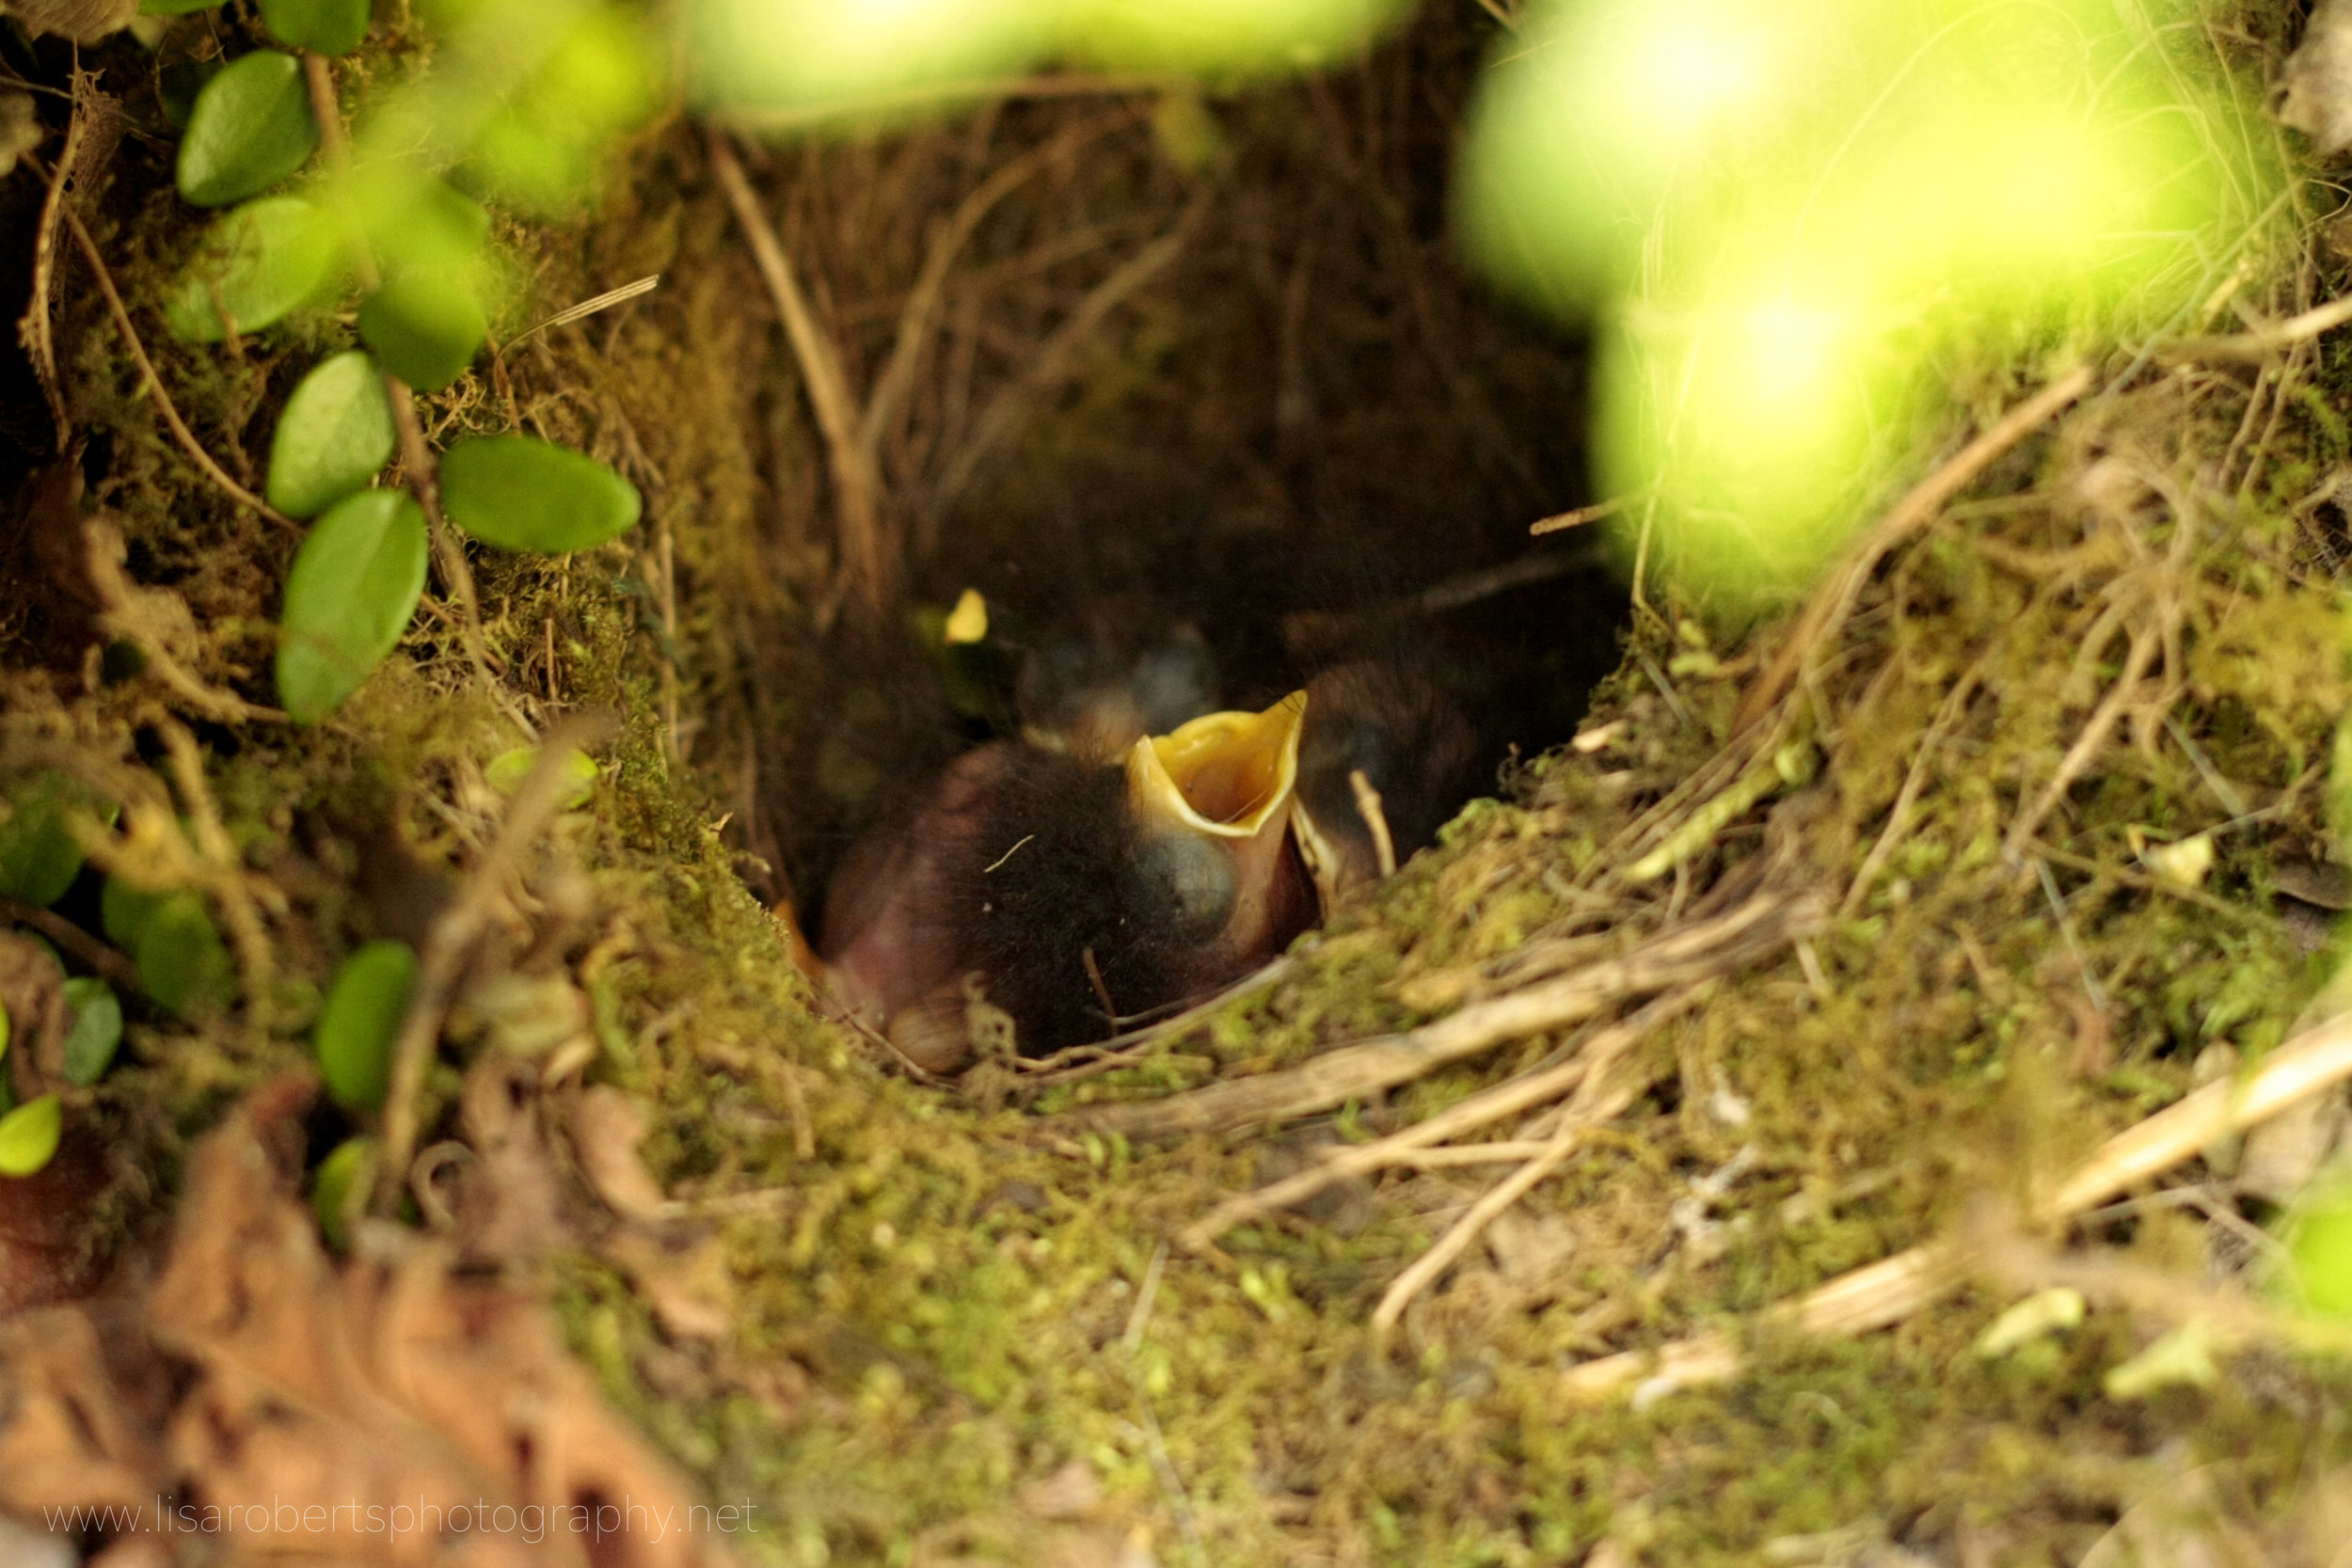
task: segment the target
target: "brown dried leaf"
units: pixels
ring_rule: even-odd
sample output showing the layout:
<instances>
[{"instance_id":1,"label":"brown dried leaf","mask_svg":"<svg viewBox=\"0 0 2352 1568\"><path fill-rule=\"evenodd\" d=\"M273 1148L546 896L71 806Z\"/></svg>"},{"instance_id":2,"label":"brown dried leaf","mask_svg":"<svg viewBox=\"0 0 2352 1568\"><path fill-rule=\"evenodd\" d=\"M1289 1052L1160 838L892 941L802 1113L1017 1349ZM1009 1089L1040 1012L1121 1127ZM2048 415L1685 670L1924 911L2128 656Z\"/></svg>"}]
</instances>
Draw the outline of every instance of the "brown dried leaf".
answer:
<instances>
[{"instance_id":1,"label":"brown dried leaf","mask_svg":"<svg viewBox=\"0 0 2352 1568\"><path fill-rule=\"evenodd\" d=\"M622 1091L606 1085L588 1087L573 1101L569 1118L572 1140L583 1171L603 1201L623 1218L648 1223L660 1219L667 1210L666 1200L637 1152L647 1130L644 1110Z\"/></svg>"},{"instance_id":2,"label":"brown dried leaf","mask_svg":"<svg viewBox=\"0 0 2352 1568\"><path fill-rule=\"evenodd\" d=\"M643 1442L604 1407L588 1374L565 1354L543 1300L466 1266L454 1246L386 1227L362 1232L362 1256L339 1265L326 1255L294 1188L310 1084L291 1078L265 1085L196 1149L170 1253L146 1301L144 1323L121 1327L140 1350L152 1338L194 1368L169 1409L135 1420L123 1383L110 1383L92 1319L73 1309L0 1323L0 1361L12 1395L0 1426L0 1505L22 1513L80 1501L140 1502L176 1493L223 1564L312 1559L385 1568L526 1568L593 1561L600 1568L722 1568L734 1560L712 1521Z\"/></svg>"},{"instance_id":3,"label":"brown dried leaf","mask_svg":"<svg viewBox=\"0 0 2352 1568\"><path fill-rule=\"evenodd\" d=\"M2327 157L2352 146L2352 5L2345 0L2323 0L2309 21L2302 41L2283 66L2277 114L2282 123L2310 136L2318 154Z\"/></svg>"}]
</instances>

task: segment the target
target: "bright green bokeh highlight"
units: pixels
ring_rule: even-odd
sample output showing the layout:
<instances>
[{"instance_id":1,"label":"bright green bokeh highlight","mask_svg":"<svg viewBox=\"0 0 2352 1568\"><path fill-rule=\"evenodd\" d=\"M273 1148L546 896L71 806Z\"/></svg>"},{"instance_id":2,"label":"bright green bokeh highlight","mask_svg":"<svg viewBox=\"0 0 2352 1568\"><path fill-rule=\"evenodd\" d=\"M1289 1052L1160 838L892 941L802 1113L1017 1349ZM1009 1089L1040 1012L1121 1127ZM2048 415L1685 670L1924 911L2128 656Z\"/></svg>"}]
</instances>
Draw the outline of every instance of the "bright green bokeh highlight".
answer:
<instances>
[{"instance_id":1,"label":"bright green bokeh highlight","mask_svg":"<svg viewBox=\"0 0 2352 1568\"><path fill-rule=\"evenodd\" d=\"M758 119L765 112L783 125L860 130L987 96L987 84L1058 62L1101 71L1234 81L1333 63L1355 55L1405 15L1412 0L694 0L685 16L691 89L705 105Z\"/></svg>"},{"instance_id":2,"label":"bright green bokeh highlight","mask_svg":"<svg viewBox=\"0 0 2352 1568\"><path fill-rule=\"evenodd\" d=\"M1913 444L1938 363L2075 352L2173 320L2224 277L2282 184L2266 136L2218 71L2187 7L2142 0L1565 0L1534 16L1490 71L1472 118L1457 188L1461 227L1475 261L1512 291L1565 318L1601 318L1596 476L1606 493L1639 497L1619 526L1656 524L1655 549L1700 591L1739 599L1793 589L1838 546L1864 500Z\"/></svg>"}]
</instances>

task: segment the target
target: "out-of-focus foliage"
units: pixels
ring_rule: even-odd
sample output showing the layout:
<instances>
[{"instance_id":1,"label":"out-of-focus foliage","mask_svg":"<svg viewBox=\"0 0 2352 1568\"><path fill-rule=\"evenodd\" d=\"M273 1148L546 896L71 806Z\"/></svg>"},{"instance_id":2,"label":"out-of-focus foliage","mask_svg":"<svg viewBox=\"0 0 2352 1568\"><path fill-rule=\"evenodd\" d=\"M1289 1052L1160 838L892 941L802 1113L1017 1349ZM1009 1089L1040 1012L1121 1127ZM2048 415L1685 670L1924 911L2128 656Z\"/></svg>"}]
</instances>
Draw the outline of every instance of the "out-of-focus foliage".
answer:
<instances>
[{"instance_id":1,"label":"out-of-focus foliage","mask_svg":"<svg viewBox=\"0 0 2352 1568\"><path fill-rule=\"evenodd\" d=\"M1120 72L1169 73L1231 80L1314 67L1358 52L1404 17L1410 0L1200 0L1184 5L1126 0L692 0L683 18L691 91L707 106L755 118L764 111L791 123L861 129L963 97L983 97L990 83L1057 60Z\"/></svg>"},{"instance_id":2,"label":"out-of-focus foliage","mask_svg":"<svg viewBox=\"0 0 2352 1568\"><path fill-rule=\"evenodd\" d=\"M199 245L165 304L165 320L177 336L193 342L219 342L233 329L241 334L268 326L323 293L341 277L334 232L316 208L297 197L272 197L240 205L219 219Z\"/></svg>"},{"instance_id":3,"label":"out-of-focus foliage","mask_svg":"<svg viewBox=\"0 0 2352 1568\"><path fill-rule=\"evenodd\" d=\"M1487 75L1457 182L1460 220L1477 261L1497 279L1565 318L1602 318L1597 452L1606 488L1645 498L1627 521L1661 525L1661 545L1699 580L1733 591L1788 586L1832 550L1887 453L1903 448L1932 362L1956 351L2066 346L2165 322L2211 293L2270 203L2280 179L2186 8L2165 0L1843 0L1797 8L1758 0L1561 0L1534 17Z\"/></svg>"}]
</instances>

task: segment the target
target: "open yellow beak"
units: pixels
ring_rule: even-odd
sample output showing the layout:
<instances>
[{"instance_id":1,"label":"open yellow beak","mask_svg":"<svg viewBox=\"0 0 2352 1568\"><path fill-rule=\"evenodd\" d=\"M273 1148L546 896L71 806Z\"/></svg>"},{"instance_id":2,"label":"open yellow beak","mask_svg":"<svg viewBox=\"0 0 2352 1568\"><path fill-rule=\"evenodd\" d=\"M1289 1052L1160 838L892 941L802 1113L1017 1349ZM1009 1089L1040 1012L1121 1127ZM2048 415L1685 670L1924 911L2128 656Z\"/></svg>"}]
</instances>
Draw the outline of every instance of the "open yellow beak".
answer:
<instances>
[{"instance_id":1,"label":"open yellow beak","mask_svg":"<svg viewBox=\"0 0 2352 1568\"><path fill-rule=\"evenodd\" d=\"M1307 694L1301 689L1260 713L1217 712L1191 720L1168 735L1136 740L1126 765L1129 804L1141 819L1226 839L1252 839L1270 828L1286 827L1295 794Z\"/></svg>"}]
</instances>

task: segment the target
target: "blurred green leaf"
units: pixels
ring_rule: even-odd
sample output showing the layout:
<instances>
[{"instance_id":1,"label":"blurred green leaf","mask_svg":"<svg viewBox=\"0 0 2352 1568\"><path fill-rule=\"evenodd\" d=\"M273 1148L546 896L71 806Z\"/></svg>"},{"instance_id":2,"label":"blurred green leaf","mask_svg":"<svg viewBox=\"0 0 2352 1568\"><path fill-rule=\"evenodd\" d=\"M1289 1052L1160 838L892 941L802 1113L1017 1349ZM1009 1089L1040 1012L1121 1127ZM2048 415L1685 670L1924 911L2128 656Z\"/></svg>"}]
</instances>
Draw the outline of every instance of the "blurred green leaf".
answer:
<instances>
[{"instance_id":1,"label":"blurred green leaf","mask_svg":"<svg viewBox=\"0 0 2352 1568\"><path fill-rule=\"evenodd\" d=\"M277 422L273 437L266 488L267 500L280 511L296 517L310 517L347 495L365 487L389 458L396 439L390 404L375 362L365 353L353 351L330 356L316 367L295 387Z\"/></svg>"},{"instance_id":2,"label":"blurred green leaf","mask_svg":"<svg viewBox=\"0 0 2352 1568\"><path fill-rule=\"evenodd\" d=\"M312 1209L322 1232L329 1244L339 1247L345 1243L346 1222L358 1195L371 1185L375 1154L373 1139L354 1137L338 1146L319 1164L312 1186Z\"/></svg>"},{"instance_id":3,"label":"blurred green leaf","mask_svg":"<svg viewBox=\"0 0 2352 1568\"><path fill-rule=\"evenodd\" d=\"M558 798L558 806L568 811L588 803L599 772L596 764L585 752L574 748L561 760L564 777ZM493 757L485 768L485 781L501 793L512 796L521 785L538 761L539 748L527 746L511 749Z\"/></svg>"},{"instance_id":4,"label":"blurred green leaf","mask_svg":"<svg viewBox=\"0 0 2352 1568\"><path fill-rule=\"evenodd\" d=\"M167 17L184 15L210 8L221 3L221 0L142 0L138 9L141 15Z\"/></svg>"},{"instance_id":5,"label":"blurred green leaf","mask_svg":"<svg viewBox=\"0 0 2352 1568\"><path fill-rule=\"evenodd\" d=\"M67 1081L81 1087L96 1083L111 1064L122 1036L122 1014L119 1000L108 983L95 976L68 979L62 989L72 1020L63 1047L63 1069Z\"/></svg>"},{"instance_id":6,"label":"blurred green leaf","mask_svg":"<svg viewBox=\"0 0 2352 1568\"><path fill-rule=\"evenodd\" d=\"M177 181L182 197L197 206L220 206L255 195L296 171L316 147L319 135L298 59L280 52L262 50L243 56L216 73L199 93L178 151Z\"/></svg>"},{"instance_id":7,"label":"blurred green leaf","mask_svg":"<svg viewBox=\"0 0 2352 1568\"><path fill-rule=\"evenodd\" d=\"M480 303L466 285L444 274L414 273L389 280L362 304L358 320L360 335L391 372L416 389L430 391L445 388L469 366L485 338L486 325Z\"/></svg>"},{"instance_id":8,"label":"blurred green leaf","mask_svg":"<svg viewBox=\"0 0 2352 1568\"><path fill-rule=\"evenodd\" d=\"M109 941L127 954L135 954L149 920L167 895L137 889L118 877L108 877L103 886L101 901L102 927Z\"/></svg>"},{"instance_id":9,"label":"blurred green leaf","mask_svg":"<svg viewBox=\"0 0 2352 1568\"><path fill-rule=\"evenodd\" d=\"M422 513L404 491L368 490L343 499L319 519L296 554L286 587L276 676L281 701L296 723L315 722L357 689L396 644L421 596L426 571L427 540Z\"/></svg>"},{"instance_id":10,"label":"blurred green leaf","mask_svg":"<svg viewBox=\"0 0 2352 1568\"><path fill-rule=\"evenodd\" d=\"M0 895L45 908L65 894L81 869L84 856L66 821L73 806L85 803L86 794L65 776L50 770L17 781L6 791L11 813L0 825Z\"/></svg>"},{"instance_id":11,"label":"blurred green leaf","mask_svg":"<svg viewBox=\"0 0 2352 1568\"><path fill-rule=\"evenodd\" d=\"M198 894L183 889L161 896L142 925L135 957L141 983L151 999L174 1013L186 1018L225 1007L234 997L235 988L230 958Z\"/></svg>"},{"instance_id":12,"label":"blurred green leaf","mask_svg":"<svg viewBox=\"0 0 2352 1568\"><path fill-rule=\"evenodd\" d=\"M0 1058L5 1058L7 1049L12 1034L12 1024L7 1009L4 1006L0 1006Z\"/></svg>"},{"instance_id":13,"label":"blurred green leaf","mask_svg":"<svg viewBox=\"0 0 2352 1568\"><path fill-rule=\"evenodd\" d=\"M339 56L350 53L366 35L370 22L369 0L261 0L262 20L271 35L288 46L329 56Z\"/></svg>"},{"instance_id":14,"label":"blurred green leaf","mask_svg":"<svg viewBox=\"0 0 2352 1568\"><path fill-rule=\"evenodd\" d=\"M439 476L444 508L450 520L477 539L505 548L556 554L589 547L616 536L637 523L643 502L635 487L606 466L583 454L530 436L507 436L471 438L457 443L442 458Z\"/></svg>"},{"instance_id":15,"label":"blurred green leaf","mask_svg":"<svg viewBox=\"0 0 2352 1568\"><path fill-rule=\"evenodd\" d=\"M216 342L228 336L224 314L239 332L251 332L275 323L319 293L335 274L336 248L333 231L310 204L294 197L262 198L234 209L218 221L199 246L166 300L165 322L177 336L191 342Z\"/></svg>"},{"instance_id":16,"label":"blurred green leaf","mask_svg":"<svg viewBox=\"0 0 2352 1568\"><path fill-rule=\"evenodd\" d=\"M2290 1230L2289 1244L2295 1277L2305 1306L2316 1313L2338 1318L2352 1318L2352 1181L2338 1180L2320 1184L2299 1200Z\"/></svg>"},{"instance_id":17,"label":"blurred green leaf","mask_svg":"<svg viewBox=\"0 0 2352 1568\"><path fill-rule=\"evenodd\" d=\"M476 266L489 231L488 212L442 180L428 174L407 160L383 157L354 171L342 189L377 261L389 274L437 273L465 277Z\"/></svg>"},{"instance_id":18,"label":"blurred green leaf","mask_svg":"<svg viewBox=\"0 0 2352 1568\"><path fill-rule=\"evenodd\" d=\"M517 202L543 207L565 206L588 194L606 147L615 135L644 121L657 107L660 94L653 65L663 57L662 48L636 17L615 6L593 8L571 27L546 61L484 126L467 163L490 186Z\"/></svg>"},{"instance_id":19,"label":"blurred green leaf","mask_svg":"<svg viewBox=\"0 0 2352 1568\"><path fill-rule=\"evenodd\" d=\"M60 1102L56 1095L44 1095L0 1117L0 1176L21 1178L37 1173L49 1163L58 1146L62 1122Z\"/></svg>"},{"instance_id":20,"label":"blurred green leaf","mask_svg":"<svg viewBox=\"0 0 2352 1568\"><path fill-rule=\"evenodd\" d=\"M360 948L341 965L331 985L312 1036L315 1056L329 1092L339 1104L350 1109L373 1109L382 1103L389 1083L393 1047L417 974L418 959L406 943L376 940Z\"/></svg>"}]
</instances>

